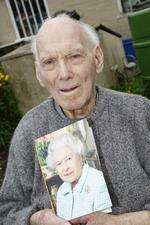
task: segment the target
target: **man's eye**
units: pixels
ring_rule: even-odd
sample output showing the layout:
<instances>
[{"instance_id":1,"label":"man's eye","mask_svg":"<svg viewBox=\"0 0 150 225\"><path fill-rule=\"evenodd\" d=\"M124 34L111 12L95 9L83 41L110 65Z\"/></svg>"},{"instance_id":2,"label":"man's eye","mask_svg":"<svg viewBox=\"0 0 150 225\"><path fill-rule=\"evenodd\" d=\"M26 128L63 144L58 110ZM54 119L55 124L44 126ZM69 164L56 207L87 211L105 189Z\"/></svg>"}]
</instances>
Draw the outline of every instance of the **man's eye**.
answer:
<instances>
[{"instance_id":1,"label":"man's eye","mask_svg":"<svg viewBox=\"0 0 150 225\"><path fill-rule=\"evenodd\" d=\"M44 69L47 70L53 70L54 69L56 64L56 60L54 59L48 59L44 61L43 62L42 64Z\"/></svg>"},{"instance_id":2,"label":"man's eye","mask_svg":"<svg viewBox=\"0 0 150 225\"><path fill-rule=\"evenodd\" d=\"M76 55L72 55L71 58L73 60L81 59L82 57L82 55L78 54L74 54Z\"/></svg>"},{"instance_id":3,"label":"man's eye","mask_svg":"<svg viewBox=\"0 0 150 225\"><path fill-rule=\"evenodd\" d=\"M84 59L83 55L79 54L75 54L70 56L70 61L71 59L72 64L76 65L82 63Z\"/></svg>"},{"instance_id":4,"label":"man's eye","mask_svg":"<svg viewBox=\"0 0 150 225\"><path fill-rule=\"evenodd\" d=\"M71 57L75 59L76 59L82 56L80 54L76 54L71 56Z\"/></svg>"},{"instance_id":5,"label":"man's eye","mask_svg":"<svg viewBox=\"0 0 150 225\"><path fill-rule=\"evenodd\" d=\"M50 65L54 63L55 61L51 59L44 61L45 66L46 65Z\"/></svg>"}]
</instances>

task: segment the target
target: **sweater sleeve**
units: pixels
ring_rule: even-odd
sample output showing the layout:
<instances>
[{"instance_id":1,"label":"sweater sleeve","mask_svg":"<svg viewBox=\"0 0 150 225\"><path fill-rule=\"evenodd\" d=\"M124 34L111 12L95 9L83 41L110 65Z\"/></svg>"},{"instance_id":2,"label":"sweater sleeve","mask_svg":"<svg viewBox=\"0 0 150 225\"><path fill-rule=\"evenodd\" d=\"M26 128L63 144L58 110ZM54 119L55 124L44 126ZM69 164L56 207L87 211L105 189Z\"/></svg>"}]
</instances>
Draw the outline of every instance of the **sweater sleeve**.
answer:
<instances>
[{"instance_id":1,"label":"sweater sleeve","mask_svg":"<svg viewBox=\"0 0 150 225\"><path fill-rule=\"evenodd\" d=\"M21 184L20 178L16 164L16 160L14 155L13 152L10 152L8 162L5 178L0 192L0 220L3 225L7 224L7 225L11 224L12 225L14 224L17 225L21 224L24 225L28 224L28 219L32 213L33 213L37 210L37 206L33 204L34 205L31 205L29 195L30 197L30 191L28 191L28 194L23 192L23 188Z\"/></svg>"},{"instance_id":2,"label":"sweater sleeve","mask_svg":"<svg viewBox=\"0 0 150 225\"><path fill-rule=\"evenodd\" d=\"M137 142L137 150L140 162L143 168L149 177L150 177L150 100L147 99L143 97L140 97L136 103L135 114L135 134Z\"/></svg>"},{"instance_id":3,"label":"sweater sleeve","mask_svg":"<svg viewBox=\"0 0 150 225\"><path fill-rule=\"evenodd\" d=\"M135 131L137 150L138 156L140 163L146 174L149 178L150 180L150 100L147 99L143 97L140 97L136 102L135 117L135 127L136 133ZM145 209L150 210L150 195L148 200L147 198L147 202L145 205Z\"/></svg>"},{"instance_id":4,"label":"sweater sleeve","mask_svg":"<svg viewBox=\"0 0 150 225\"><path fill-rule=\"evenodd\" d=\"M146 144L147 142L147 148L148 150L145 155L145 164L144 168L149 176L150 179L150 100L147 100L145 103L145 112L146 116L145 114L146 120L146 127L147 133L146 137L147 139Z\"/></svg>"},{"instance_id":5,"label":"sweater sleeve","mask_svg":"<svg viewBox=\"0 0 150 225\"><path fill-rule=\"evenodd\" d=\"M13 152L10 152L7 168L5 177L0 193L0 221L1 221L3 225L5 224L9 225L10 224L20 225L19 224L25 225L29 223L27 221L29 217L36 209L36 205L30 205L30 200L29 198L30 193L28 193L29 195L25 194L22 187L18 171L17 172L16 160L14 155Z\"/></svg>"},{"instance_id":6,"label":"sweater sleeve","mask_svg":"<svg viewBox=\"0 0 150 225\"><path fill-rule=\"evenodd\" d=\"M34 172L35 174L34 167L35 165L33 145L30 128L33 125L29 122L23 122L21 121L15 132L10 146L8 162L5 176L0 192L0 224L7 225L25 225L29 224L29 217L35 212L43 208L39 203L43 201L41 192L40 200L36 199L36 197L32 197L33 188L34 184Z\"/></svg>"}]
</instances>

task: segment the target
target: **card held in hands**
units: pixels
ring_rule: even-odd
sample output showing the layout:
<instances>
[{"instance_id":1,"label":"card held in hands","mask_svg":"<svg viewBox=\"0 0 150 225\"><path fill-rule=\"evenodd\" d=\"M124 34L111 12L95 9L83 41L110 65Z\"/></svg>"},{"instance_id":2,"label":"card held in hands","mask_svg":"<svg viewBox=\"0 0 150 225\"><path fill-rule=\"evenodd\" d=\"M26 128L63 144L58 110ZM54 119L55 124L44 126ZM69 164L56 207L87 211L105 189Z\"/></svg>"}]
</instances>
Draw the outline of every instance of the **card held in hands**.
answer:
<instances>
[{"instance_id":1,"label":"card held in hands","mask_svg":"<svg viewBox=\"0 0 150 225\"><path fill-rule=\"evenodd\" d=\"M46 186L49 194L51 206L54 210L57 216L69 220L85 215L90 214L93 212L100 211L107 213L111 212L111 208L112 204L103 173L101 170L101 167L92 130L88 123L87 119L83 119L79 121L72 124L61 129L46 135L35 140L35 147L40 166Z\"/></svg>"}]
</instances>

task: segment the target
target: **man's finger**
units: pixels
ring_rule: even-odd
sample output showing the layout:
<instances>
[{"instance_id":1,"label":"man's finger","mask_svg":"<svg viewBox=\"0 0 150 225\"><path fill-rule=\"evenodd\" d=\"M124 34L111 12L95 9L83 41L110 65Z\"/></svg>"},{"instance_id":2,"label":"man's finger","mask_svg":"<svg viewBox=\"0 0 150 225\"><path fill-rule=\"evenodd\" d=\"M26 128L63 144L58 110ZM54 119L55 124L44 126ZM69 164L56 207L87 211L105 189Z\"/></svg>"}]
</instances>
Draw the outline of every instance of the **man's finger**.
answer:
<instances>
[{"instance_id":1,"label":"man's finger","mask_svg":"<svg viewBox=\"0 0 150 225\"><path fill-rule=\"evenodd\" d=\"M72 225L81 224L79 223L86 224L90 221L93 220L94 214L91 214L87 215L73 219L69 221Z\"/></svg>"}]
</instances>

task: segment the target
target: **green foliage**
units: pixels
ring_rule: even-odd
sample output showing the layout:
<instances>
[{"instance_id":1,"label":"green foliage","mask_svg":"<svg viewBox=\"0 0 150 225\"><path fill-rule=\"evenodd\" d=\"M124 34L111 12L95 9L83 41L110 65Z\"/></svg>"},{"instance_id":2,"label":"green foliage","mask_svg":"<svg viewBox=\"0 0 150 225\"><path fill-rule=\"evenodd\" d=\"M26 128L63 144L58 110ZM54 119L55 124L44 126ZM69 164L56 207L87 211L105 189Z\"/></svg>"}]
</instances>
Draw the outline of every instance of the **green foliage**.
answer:
<instances>
[{"instance_id":1,"label":"green foliage","mask_svg":"<svg viewBox=\"0 0 150 225\"><path fill-rule=\"evenodd\" d=\"M39 161L41 166L45 166L46 164L45 160L46 160L47 153L47 149L49 144L49 142L45 140L45 142L43 139L43 141L36 143L36 149L38 156Z\"/></svg>"},{"instance_id":2,"label":"green foliage","mask_svg":"<svg viewBox=\"0 0 150 225\"><path fill-rule=\"evenodd\" d=\"M9 147L10 141L12 137L14 130L17 125L19 121L22 116L22 114L19 109L17 101L13 92L12 87L9 80L10 78L7 74L6 75L1 67L0 70L0 175L3 174L4 168L5 170L7 156ZM2 177L0 180L1 181Z\"/></svg>"},{"instance_id":3,"label":"green foliage","mask_svg":"<svg viewBox=\"0 0 150 225\"><path fill-rule=\"evenodd\" d=\"M139 74L135 76L133 75L129 75L121 73L117 71L117 75L118 81L117 85L112 87L112 89L120 91L134 94L138 94L144 96L148 98L150 98L150 77L144 77Z\"/></svg>"}]
</instances>

